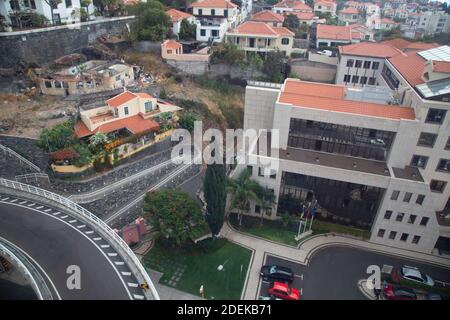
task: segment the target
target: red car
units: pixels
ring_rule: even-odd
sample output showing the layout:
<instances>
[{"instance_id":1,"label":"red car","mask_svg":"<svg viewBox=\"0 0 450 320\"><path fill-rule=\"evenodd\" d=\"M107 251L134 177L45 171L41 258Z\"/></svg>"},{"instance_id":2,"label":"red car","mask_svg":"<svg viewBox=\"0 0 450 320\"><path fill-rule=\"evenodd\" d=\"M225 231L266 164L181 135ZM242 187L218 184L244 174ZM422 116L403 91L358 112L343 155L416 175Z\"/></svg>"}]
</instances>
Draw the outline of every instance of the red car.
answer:
<instances>
[{"instance_id":1,"label":"red car","mask_svg":"<svg viewBox=\"0 0 450 320\"><path fill-rule=\"evenodd\" d=\"M299 291L295 288L291 287L287 284L279 282L274 282L270 288L268 290L268 294L271 296L285 300L298 300L300 299L300 295Z\"/></svg>"},{"instance_id":2,"label":"red car","mask_svg":"<svg viewBox=\"0 0 450 320\"><path fill-rule=\"evenodd\" d=\"M383 292L385 297L389 300L416 300L417 298L415 293L412 289L405 287L400 286L391 284L388 284L384 287Z\"/></svg>"}]
</instances>

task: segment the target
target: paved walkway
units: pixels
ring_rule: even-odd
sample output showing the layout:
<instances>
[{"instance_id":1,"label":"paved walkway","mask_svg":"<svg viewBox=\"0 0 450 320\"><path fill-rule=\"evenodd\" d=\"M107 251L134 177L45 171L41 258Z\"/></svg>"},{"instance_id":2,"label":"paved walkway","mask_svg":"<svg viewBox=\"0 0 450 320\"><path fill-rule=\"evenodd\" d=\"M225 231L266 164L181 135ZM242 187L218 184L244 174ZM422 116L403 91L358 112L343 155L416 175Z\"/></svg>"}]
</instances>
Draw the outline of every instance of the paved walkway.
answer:
<instances>
[{"instance_id":1,"label":"paved walkway","mask_svg":"<svg viewBox=\"0 0 450 320\"><path fill-rule=\"evenodd\" d=\"M184 292L168 286L163 285L158 282L163 275L163 273L150 269L148 273L153 282L161 300L201 300L201 297L188 293Z\"/></svg>"},{"instance_id":2,"label":"paved walkway","mask_svg":"<svg viewBox=\"0 0 450 320\"><path fill-rule=\"evenodd\" d=\"M309 261L314 253L323 248L330 246L349 246L362 249L399 257L407 259L411 259L443 267L450 268L450 259L446 258L387 246L343 236L328 234L319 235L311 237L305 240L297 247L290 246L281 244L239 232L233 228L227 223L225 223L220 234L230 240L254 250L253 258L251 263L250 270L243 296L243 300L252 300L257 299L259 280L259 271L264 261L266 254L277 256L303 264L308 265Z\"/></svg>"}]
</instances>

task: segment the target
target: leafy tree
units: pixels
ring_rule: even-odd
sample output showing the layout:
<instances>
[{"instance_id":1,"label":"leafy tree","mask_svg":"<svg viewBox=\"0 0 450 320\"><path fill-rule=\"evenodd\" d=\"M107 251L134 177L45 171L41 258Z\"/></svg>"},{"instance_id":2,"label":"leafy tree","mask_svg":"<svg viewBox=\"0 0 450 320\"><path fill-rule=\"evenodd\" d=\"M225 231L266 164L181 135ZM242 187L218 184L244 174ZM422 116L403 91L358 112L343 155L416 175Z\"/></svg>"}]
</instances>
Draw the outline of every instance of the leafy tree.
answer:
<instances>
[{"instance_id":1,"label":"leafy tree","mask_svg":"<svg viewBox=\"0 0 450 320\"><path fill-rule=\"evenodd\" d=\"M78 143L78 139L74 136L73 125L73 121L67 121L50 129L45 128L41 133L37 141L37 145L46 151L51 152L69 147L77 143Z\"/></svg>"},{"instance_id":2,"label":"leafy tree","mask_svg":"<svg viewBox=\"0 0 450 320\"><path fill-rule=\"evenodd\" d=\"M164 6L159 2L154 0L150 0L145 3L141 2L131 7L129 11L136 16L136 21L132 24L130 36L133 41L143 40L156 41L160 41L164 40L169 31L171 24L170 17L166 14Z\"/></svg>"},{"instance_id":3,"label":"leafy tree","mask_svg":"<svg viewBox=\"0 0 450 320\"><path fill-rule=\"evenodd\" d=\"M251 179L251 169L247 168L239 175L238 179L227 179L227 186L226 188L227 192L231 193L231 208L238 210L239 223L241 226L242 220L242 214L250 209L250 201L253 200L260 201L258 195L260 191L261 187L257 182Z\"/></svg>"},{"instance_id":4,"label":"leafy tree","mask_svg":"<svg viewBox=\"0 0 450 320\"><path fill-rule=\"evenodd\" d=\"M213 51L211 55L211 63L225 63L231 65L238 64L245 60L245 51L239 49L236 45L229 43L223 43L213 47Z\"/></svg>"},{"instance_id":5,"label":"leafy tree","mask_svg":"<svg viewBox=\"0 0 450 320\"><path fill-rule=\"evenodd\" d=\"M284 63L285 55L283 52L279 51L271 51L273 52L268 52L265 60L263 66L263 72L269 77L270 81L277 82L281 82L284 78L282 72L281 74Z\"/></svg>"},{"instance_id":6,"label":"leafy tree","mask_svg":"<svg viewBox=\"0 0 450 320\"><path fill-rule=\"evenodd\" d=\"M196 24L192 23L185 19L183 19L180 26L179 37L181 39L185 40L189 40L196 39Z\"/></svg>"},{"instance_id":7,"label":"leafy tree","mask_svg":"<svg viewBox=\"0 0 450 320\"><path fill-rule=\"evenodd\" d=\"M89 138L89 142L95 147L95 146L99 146L105 144L109 142L109 139L107 135L101 132L97 132Z\"/></svg>"},{"instance_id":8,"label":"leafy tree","mask_svg":"<svg viewBox=\"0 0 450 320\"><path fill-rule=\"evenodd\" d=\"M223 226L226 202L226 179L225 168L223 164L212 164L207 166L204 183L204 192L207 205L207 214L206 218L210 229L213 236L216 236L220 231Z\"/></svg>"},{"instance_id":9,"label":"leafy tree","mask_svg":"<svg viewBox=\"0 0 450 320\"><path fill-rule=\"evenodd\" d=\"M180 127L192 132L194 128L194 122L198 120L198 116L195 113L189 112L185 113L182 113L178 121L178 123L180 126Z\"/></svg>"},{"instance_id":10,"label":"leafy tree","mask_svg":"<svg viewBox=\"0 0 450 320\"><path fill-rule=\"evenodd\" d=\"M299 28L300 24L300 22L297 16L293 14L288 14L285 19L283 25L285 27L289 29L294 32Z\"/></svg>"},{"instance_id":11,"label":"leafy tree","mask_svg":"<svg viewBox=\"0 0 450 320\"><path fill-rule=\"evenodd\" d=\"M266 214L271 207L276 204L276 197L273 191L267 187L263 187L265 188L258 188L257 193L261 207L261 225L263 220L264 214Z\"/></svg>"},{"instance_id":12,"label":"leafy tree","mask_svg":"<svg viewBox=\"0 0 450 320\"><path fill-rule=\"evenodd\" d=\"M124 5L122 0L93 0L93 2L94 6L98 9L101 14L102 15L115 16L124 10Z\"/></svg>"},{"instance_id":13,"label":"leafy tree","mask_svg":"<svg viewBox=\"0 0 450 320\"><path fill-rule=\"evenodd\" d=\"M201 233L205 226L205 222L199 206L188 194L179 190L170 189L147 193L144 200L144 216L157 233L157 237L164 238L179 246L185 242L197 238Z\"/></svg>"},{"instance_id":14,"label":"leafy tree","mask_svg":"<svg viewBox=\"0 0 450 320\"><path fill-rule=\"evenodd\" d=\"M83 166L90 163L93 160L94 156L89 149L86 143L80 143L73 146L74 151L75 150L79 156L73 163L74 165L79 166Z\"/></svg>"}]
</instances>

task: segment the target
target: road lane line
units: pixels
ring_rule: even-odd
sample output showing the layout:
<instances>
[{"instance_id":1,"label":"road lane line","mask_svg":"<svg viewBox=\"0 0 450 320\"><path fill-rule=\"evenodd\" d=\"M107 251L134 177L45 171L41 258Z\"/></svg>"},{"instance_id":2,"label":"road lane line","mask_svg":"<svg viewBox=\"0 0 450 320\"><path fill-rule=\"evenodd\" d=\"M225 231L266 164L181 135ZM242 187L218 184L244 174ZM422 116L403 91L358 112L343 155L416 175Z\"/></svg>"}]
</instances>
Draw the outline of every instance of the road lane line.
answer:
<instances>
[{"instance_id":1,"label":"road lane line","mask_svg":"<svg viewBox=\"0 0 450 320\"><path fill-rule=\"evenodd\" d=\"M127 285L130 287L134 287L134 288L138 287L138 284L136 283L132 283L128 282Z\"/></svg>"},{"instance_id":2,"label":"road lane line","mask_svg":"<svg viewBox=\"0 0 450 320\"><path fill-rule=\"evenodd\" d=\"M90 231L86 231L85 234L91 234L95 232L91 230Z\"/></svg>"},{"instance_id":3,"label":"road lane line","mask_svg":"<svg viewBox=\"0 0 450 320\"><path fill-rule=\"evenodd\" d=\"M14 203L19 200L17 199L13 199L13 200L9 202Z\"/></svg>"},{"instance_id":4,"label":"road lane line","mask_svg":"<svg viewBox=\"0 0 450 320\"><path fill-rule=\"evenodd\" d=\"M131 272L126 272L122 271L121 274L125 276L131 276Z\"/></svg>"},{"instance_id":5,"label":"road lane line","mask_svg":"<svg viewBox=\"0 0 450 320\"><path fill-rule=\"evenodd\" d=\"M115 253L107 253L108 256L113 257L117 256L119 254Z\"/></svg>"},{"instance_id":6,"label":"road lane line","mask_svg":"<svg viewBox=\"0 0 450 320\"><path fill-rule=\"evenodd\" d=\"M133 296L135 299L142 300L144 299L144 296L140 295L133 294Z\"/></svg>"},{"instance_id":7,"label":"road lane line","mask_svg":"<svg viewBox=\"0 0 450 320\"><path fill-rule=\"evenodd\" d=\"M79 229L84 228L87 226L83 224L84 225L80 225L76 227Z\"/></svg>"},{"instance_id":8,"label":"road lane line","mask_svg":"<svg viewBox=\"0 0 450 320\"><path fill-rule=\"evenodd\" d=\"M67 215L63 215L65 216L61 216L61 219L65 219L69 216Z\"/></svg>"},{"instance_id":9,"label":"road lane line","mask_svg":"<svg viewBox=\"0 0 450 320\"><path fill-rule=\"evenodd\" d=\"M35 208L39 210L45 207L43 206L38 206L40 207L37 207Z\"/></svg>"},{"instance_id":10,"label":"road lane line","mask_svg":"<svg viewBox=\"0 0 450 320\"><path fill-rule=\"evenodd\" d=\"M37 205L34 203L32 203L27 206L30 207Z\"/></svg>"},{"instance_id":11,"label":"road lane line","mask_svg":"<svg viewBox=\"0 0 450 320\"><path fill-rule=\"evenodd\" d=\"M51 214L55 216L56 216L60 214L62 214L58 211Z\"/></svg>"},{"instance_id":12,"label":"road lane line","mask_svg":"<svg viewBox=\"0 0 450 320\"><path fill-rule=\"evenodd\" d=\"M76 222L78 220L74 219L69 221L68 222L72 224Z\"/></svg>"},{"instance_id":13,"label":"road lane line","mask_svg":"<svg viewBox=\"0 0 450 320\"><path fill-rule=\"evenodd\" d=\"M101 245L101 248L108 248L111 246L109 245Z\"/></svg>"},{"instance_id":14,"label":"road lane line","mask_svg":"<svg viewBox=\"0 0 450 320\"><path fill-rule=\"evenodd\" d=\"M98 241L102 239L101 237L97 237L93 238L94 241Z\"/></svg>"},{"instance_id":15,"label":"road lane line","mask_svg":"<svg viewBox=\"0 0 450 320\"><path fill-rule=\"evenodd\" d=\"M114 263L117 265L124 265L124 262L122 261L115 261Z\"/></svg>"},{"instance_id":16,"label":"road lane line","mask_svg":"<svg viewBox=\"0 0 450 320\"><path fill-rule=\"evenodd\" d=\"M53 209L49 208L45 210L44 211L44 212L48 212L52 210Z\"/></svg>"},{"instance_id":17,"label":"road lane line","mask_svg":"<svg viewBox=\"0 0 450 320\"><path fill-rule=\"evenodd\" d=\"M23 201L23 202L18 203L21 205L22 205L26 203L27 203L27 201ZM9 199L9 198L8 197L8 199Z\"/></svg>"}]
</instances>

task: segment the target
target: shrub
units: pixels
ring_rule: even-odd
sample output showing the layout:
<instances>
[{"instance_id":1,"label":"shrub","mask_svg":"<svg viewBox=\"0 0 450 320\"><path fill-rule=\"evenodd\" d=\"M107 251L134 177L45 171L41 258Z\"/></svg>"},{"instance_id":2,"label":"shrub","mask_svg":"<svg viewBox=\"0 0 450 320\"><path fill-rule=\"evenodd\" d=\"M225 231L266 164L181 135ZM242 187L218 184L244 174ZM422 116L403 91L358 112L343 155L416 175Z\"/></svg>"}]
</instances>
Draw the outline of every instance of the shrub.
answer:
<instances>
[{"instance_id":1,"label":"shrub","mask_svg":"<svg viewBox=\"0 0 450 320\"><path fill-rule=\"evenodd\" d=\"M188 113L182 113L178 121L180 127L192 132L194 128L194 122L198 120L198 118L197 114L190 112L186 112Z\"/></svg>"}]
</instances>

